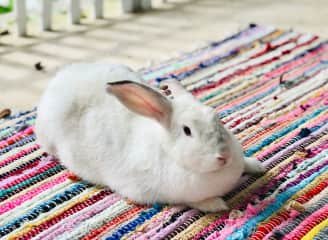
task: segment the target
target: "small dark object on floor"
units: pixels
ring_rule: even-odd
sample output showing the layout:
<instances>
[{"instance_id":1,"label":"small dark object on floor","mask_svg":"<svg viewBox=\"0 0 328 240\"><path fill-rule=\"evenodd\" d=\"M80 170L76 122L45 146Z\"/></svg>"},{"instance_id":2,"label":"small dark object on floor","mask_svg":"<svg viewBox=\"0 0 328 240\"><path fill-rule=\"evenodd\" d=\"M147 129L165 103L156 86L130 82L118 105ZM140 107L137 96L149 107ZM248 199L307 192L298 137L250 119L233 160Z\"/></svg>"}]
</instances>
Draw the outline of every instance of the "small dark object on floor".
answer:
<instances>
[{"instance_id":1,"label":"small dark object on floor","mask_svg":"<svg viewBox=\"0 0 328 240\"><path fill-rule=\"evenodd\" d=\"M308 107L309 106L301 105L300 104L300 108L304 111L306 111L306 110Z\"/></svg>"},{"instance_id":2,"label":"small dark object on floor","mask_svg":"<svg viewBox=\"0 0 328 240\"><path fill-rule=\"evenodd\" d=\"M220 42L213 42L211 43L210 44L211 47L216 47L220 45Z\"/></svg>"},{"instance_id":3,"label":"small dark object on floor","mask_svg":"<svg viewBox=\"0 0 328 240\"><path fill-rule=\"evenodd\" d=\"M45 68L44 67L41 62L37 62L34 66L37 71L41 71Z\"/></svg>"},{"instance_id":4,"label":"small dark object on floor","mask_svg":"<svg viewBox=\"0 0 328 240\"><path fill-rule=\"evenodd\" d=\"M254 28L258 26L257 24L253 23L249 23L249 27L252 28Z\"/></svg>"},{"instance_id":5,"label":"small dark object on floor","mask_svg":"<svg viewBox=\"0 0 328 240\"><path fill-rule=\"evenodd\" d=\"M276 96L274 96L273 99L276 100L279 98Z\"/></svg>"},{"instance_id":6,"label":"small dark object on floor","mask_svg":"<svg viewBox=\"0 0 328 240\"><path fill-rule=\"evenodd\" d=\"M5 36L10 34L9 30L4 30L0 32L0 36Z\"/></svg>"},{"instance_id":7,"label":"small dark object on floor","mask_svg":"<svg viewBox=\"0 0 328 240\"><path fill-rule=\"evenodd\" d=\"M302 128L299 134L299 136L303 138L309 136L311 134L311 130L307 128Z\"/></svg>"},{"instance_id":8,"label":"small dark object on floor","mask_svg":"<svg viewBox=\"0 0 328 240\"><path fill-rule=\"evenodd\" d=\"M11 115L11 110L9 109L5 109L1 111L0 114L0 119L5 118Z\"/></svg>"},{"instance_id":9,"label":"small dark object on floor","mask_svg":"<svg viewBox=\"0 0 328 240\"><path fill-rule=\"evenodd\" d=\"M272 239L274 239L278 240L283 239L284 235L284 234L278 231L275 231L272 236Z\"/></svg>"}]
</instances>

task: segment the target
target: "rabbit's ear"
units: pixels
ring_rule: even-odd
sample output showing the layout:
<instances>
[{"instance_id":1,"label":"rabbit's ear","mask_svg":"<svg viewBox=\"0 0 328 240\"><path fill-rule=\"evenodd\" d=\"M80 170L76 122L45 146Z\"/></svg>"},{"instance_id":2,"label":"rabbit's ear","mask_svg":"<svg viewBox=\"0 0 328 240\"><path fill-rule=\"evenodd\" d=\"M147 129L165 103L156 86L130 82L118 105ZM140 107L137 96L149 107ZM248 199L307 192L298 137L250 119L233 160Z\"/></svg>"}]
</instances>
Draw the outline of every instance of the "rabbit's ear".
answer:
<instances>
[{"instance_id":1,"label":"rabbit's ear","mask_svg":"<svg viewBox=\"0 0 328 240\"><path fill-rule=\"evenodd\" d=\"M119 81L117 82L111 82L107 83L107 92L113 95L124 105L129 109L134 112L141 115L155 119L167 128L170 127L172 111L172 106L170 101L165 97L158 92L151 88L145 85L136 82L130 81Z\"/></svg>"}]
</instances>

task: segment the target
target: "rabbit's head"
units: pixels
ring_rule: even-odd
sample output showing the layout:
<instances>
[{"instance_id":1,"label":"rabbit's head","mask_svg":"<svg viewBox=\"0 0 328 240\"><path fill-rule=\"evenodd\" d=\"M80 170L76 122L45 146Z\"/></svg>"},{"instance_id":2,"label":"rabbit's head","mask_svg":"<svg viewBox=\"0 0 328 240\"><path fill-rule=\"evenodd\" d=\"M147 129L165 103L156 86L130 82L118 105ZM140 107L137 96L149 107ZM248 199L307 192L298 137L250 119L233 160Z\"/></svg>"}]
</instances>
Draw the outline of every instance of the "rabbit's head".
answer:
<instances>
[{"instance_id":1,"label":"rabbit's head","mask_svg":"<svg viewBox=\"0 0 328 240\"><path fill-rule=\"evenodd\" d=\"M217 171L229 165L232 160L232 148L234 139L232 139L230 134L219 120L214 110L210 107L206 106L201 103L190 93L184 89L178 81L174 80L162 81L162 88L171 96L173 109L171 125L172 142L170 148L172 152L172 157L174 156L178 164L182 165L186 168L196 172L212 172Z\"/></svg>"},{"instance_id":2,"label":"rabbit's head","mask_svg":"<svg viewBox=\"0 0 328 240\"><path fill-rule=\"evenodd\" d=\"M230 134L219 120L215 111L211 108L200 103L193 95L188 92L176 80L167 80L162 83L165 94L171 96L166 96L158 91L146 85L131 81L123 81L108 83L107 91L116 97L124 105L133 112L153 119L159 122L165 131L166 135L162 143L163 149L166 155L173 161L180 166L191 171L204 173L218 171L229 165L233 159L232 155L233 147L233 140Z\"/></svg>"}]
</instances>

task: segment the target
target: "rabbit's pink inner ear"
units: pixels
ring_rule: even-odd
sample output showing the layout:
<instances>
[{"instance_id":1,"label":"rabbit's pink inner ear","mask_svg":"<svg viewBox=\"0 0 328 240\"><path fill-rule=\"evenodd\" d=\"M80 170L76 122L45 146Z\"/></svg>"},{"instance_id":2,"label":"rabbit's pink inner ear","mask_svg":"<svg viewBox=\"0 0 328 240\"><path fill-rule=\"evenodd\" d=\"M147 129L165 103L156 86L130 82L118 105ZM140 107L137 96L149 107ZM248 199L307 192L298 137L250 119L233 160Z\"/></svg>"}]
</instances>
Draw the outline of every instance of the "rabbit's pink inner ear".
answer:
<instances>
[{"instance_id":1,"label":"rabbit's pink inner ear","mask_svg":"<svg viewBox=\"0 0 328 240\"><path fill-rule=\"evenodd\" d=\"M117 97L118 100L129 109L134 112L141 115L155 119L163 125L169 128L171 119L172 111L172 107L170 102L163 96L159 93L147 86L140 84L132 82L127 81L123 81L120 83L117 82L113 84L108 86L107 91Z\"/></svg>"}]
</instances>

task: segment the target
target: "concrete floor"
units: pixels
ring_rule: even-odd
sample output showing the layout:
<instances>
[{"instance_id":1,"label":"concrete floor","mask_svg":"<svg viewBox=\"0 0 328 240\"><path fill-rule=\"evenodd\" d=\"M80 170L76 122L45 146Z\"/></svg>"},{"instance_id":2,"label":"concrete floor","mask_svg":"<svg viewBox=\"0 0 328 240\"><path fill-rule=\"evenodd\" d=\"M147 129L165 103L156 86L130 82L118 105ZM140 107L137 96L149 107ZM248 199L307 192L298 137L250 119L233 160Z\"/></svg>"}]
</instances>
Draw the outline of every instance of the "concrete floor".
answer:
<instances>
[{"instance_id":1,"label":"concrete floor","mask_svg":"<svg viewBox=\"0 0 328 240\"><path fill-rule=\"evenodd\" d=\"M29 109L37 104L40 96L48 81L58 68L75 61L103 59L127 64L136 69L156 63L202 46L211 41L220 39L233 33L245 27L251 22L266 25L272 25L282 28L292 28L296 31L316 33L324 38L328 38L328 0L185 0L170 0L163 4L161 0L155 0L155 10L144 14L108 16L103 20L98 20L93 24L86 20L81 25L71 27L68 32L59 28L55 31L40 34L33 32L29 38L20 38L9 36L0 38L0 110L6 107L18 109ZM45 65L45 71L39 72L34 69L34 63L40 61Z\"/></svg>"}]
</instances>

